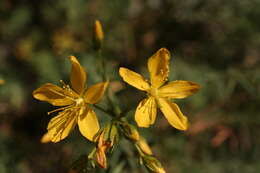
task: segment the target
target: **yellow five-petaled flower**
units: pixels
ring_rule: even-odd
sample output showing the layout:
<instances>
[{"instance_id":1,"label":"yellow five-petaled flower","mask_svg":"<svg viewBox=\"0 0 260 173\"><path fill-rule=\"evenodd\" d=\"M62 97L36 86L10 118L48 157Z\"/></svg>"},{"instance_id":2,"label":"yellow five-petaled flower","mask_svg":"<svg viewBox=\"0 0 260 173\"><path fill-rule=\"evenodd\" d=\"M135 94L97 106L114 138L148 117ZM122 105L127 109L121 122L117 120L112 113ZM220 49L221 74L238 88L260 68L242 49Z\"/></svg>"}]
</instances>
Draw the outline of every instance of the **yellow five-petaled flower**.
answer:
<instances>
[{"instance_id":1,"label":"yellow five-petaled flower","mask_svg":"<svg viewBox=\"0 0 260 173\"><path fill-rule=\"evenodd\" d=\"M141 101L138 106L135 113L135 119L139 127L148 127L154 123L156 118L157 110L157 104L160 109L170 124L174 127L180 130L186 130L188 127L188 121L186 116L184 116L177 104L170 101L170 99L179 99L184 98L193 94L199 90L200 86L194 82L179 80L166 83L168 80L169 67L170 59L170 54L168 50L164 48L162 48L149 58L148 63L148 68L150 75L150 82L146 81L143 76L126 68L121 67L119 71L120 75L124 81L136 88L143 91L147 92L148 97Z\"/></svg>"},{"instance_id":2,"label":"yellow five-petaled flower","mask_svg":"<svg viewBox=\"0 0 260 173\"><path fill-rule=\"evenodd\" d=\"M64 106L60 108L50 112L50 113L54 112L59 111L58 115L51 119L49 123L47 128L48 132L42 137L42 142L58 142L63 139L67 137L76 124L78 124L81 134L88 139L92 141L94 135L98 132L99 128L99 124L95 112L89 106L89 104L94 104L100 101L107 87L108 82L102 82L94 85L87 89L86 86L86 80L87 76L83 68L78 61L75 56L70 56L70 61L72 65L70 80L72 88L70 86L63 83L63 88L50 83L47 83L42 86L34 91L33 94L34 98L39 99L37 100L45 101L55 106Z\"/></svg>"}]
</instances>

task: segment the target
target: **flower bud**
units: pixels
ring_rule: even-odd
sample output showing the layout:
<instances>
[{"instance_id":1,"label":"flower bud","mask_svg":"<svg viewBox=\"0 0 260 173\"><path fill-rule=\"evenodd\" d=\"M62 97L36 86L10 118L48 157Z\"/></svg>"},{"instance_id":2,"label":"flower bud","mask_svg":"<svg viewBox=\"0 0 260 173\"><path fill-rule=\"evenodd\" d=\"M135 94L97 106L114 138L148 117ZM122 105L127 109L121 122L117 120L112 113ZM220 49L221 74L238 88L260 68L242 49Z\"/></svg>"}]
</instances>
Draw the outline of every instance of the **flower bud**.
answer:
<instances>
[{"instance_id":1,"label":"flower bud","mask_svg":"<svg viewBox=\"0 0 260 173\"><path fill-rule=\"evenodd\" d=\"M129 139L135 142L139 140L140 138L140 136L136 128L132 125L128 123L124 123L120 124L120 125L124 135Z\"/></svg>"},{"instance_id":2,"label":"flower bud","mask_svg":"<svg viewBox=\"0 0 260 173\"><path fill-rule=\"evenodd\" d=\"M166 173L160 162L155 158L155 157L146 155L142 157L143 163L149 171L153 172L154 173Z\"/></svg>"},{"instance_id":3,"label":"flower bud","mask_svg":"<svg viewBox=\"0 0 260 173\"><path fill-rule=\"evenodd\" d=\"M106 142L106 140L104 138L104 131L106 130L103 130L98 137L98 141L96 142L98 142L95 154L96 158L96 161L99 166L104 169L108 168L107 167L106 157L105 153L110 147L110 143Z\"/></svg>"},{"instance_id":4,"label":"flower bud","mask_svg":"<svg viewBox=\"0 0 260 173\"><path fill-rule=\"evenodd\" d=\"M96 160L98 164L101 168L106 169L107 167L107 161L105 152L105 148L98 148L96 152Z\"/></svg>"},{"instance_id":5,"label":"flower bud","mask_svg":"<svg viewBox=\"0 0 260 173\"><path fill-rule=\"evenodd\" d=\"M97 144L96 149L96 161L101 168L105 169L107 168L107 164L106 153L117 143L118 139L118 134L117 127L113 124L109 124L104 128L103 128L96 140Z\"/></svg>"},{"instance_id":6,"label":"flower bud","mask_svg":"<svg viewBox=\"0 0 260 173\"><path fill-rule=\"evenodd\" d=\"M4 84L5 82L5 80L1 79L0 80L0 85Z\"/></svg>"},{"instance_id":7,"label":"flower bud","mask_svg":"<svg viewBox=\"0 0 260 173\"><path fill-rule=\"evenodd\" d=\"M94 32L93 36L94 34L93 39L94 49L98 49L97 50L101 49L103 40L104 39L104 35L103 31L102 26L99 20L96 20L94 26Z\"/></svg>"},{"instance_id":8,"label":"flower bud","mask_svg":"<svg viewBox=\"0 0 260 173\"><path fill-rule=\"evenodd\" d=\"M109 148L113 147L113 145L117 143L118 139L118 132L117 127L113 124L109 124L104 128L103 133L103 143L105 143L109 144ZM102 143L101 141L98 143Z\"/></svg>"},{"instance_id":9,"label":"flower bud","mask_svg":"<svg viewBox=\"0 0 260 173\"><path fill-rule=\"evenodd\" d=\"M137 142L136 144L139 149L140 151L141 149L141 152L147 155L152 155L153 154L152 151L146 141L143 137L140 137L140 138Z\"/></svg>"}]
</instances>

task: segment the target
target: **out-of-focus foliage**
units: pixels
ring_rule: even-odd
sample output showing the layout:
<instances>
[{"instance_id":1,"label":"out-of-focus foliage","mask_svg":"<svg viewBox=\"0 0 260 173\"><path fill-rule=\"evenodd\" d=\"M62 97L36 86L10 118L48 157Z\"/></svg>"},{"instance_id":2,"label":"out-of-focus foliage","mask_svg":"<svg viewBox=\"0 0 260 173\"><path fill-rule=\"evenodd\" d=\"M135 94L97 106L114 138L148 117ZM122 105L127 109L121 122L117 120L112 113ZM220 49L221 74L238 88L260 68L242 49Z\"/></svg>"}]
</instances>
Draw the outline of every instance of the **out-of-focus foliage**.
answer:
<instances>
[{"instance_id":1,"label":"out-of-focus foliage","mask_svg":"<svg viewBox=\"0 0 260 173\"><path fill-rule=\"evenodd\" d=\"M101 0L59 0L55 1L49 0L38 1L34 0L0 0L0 81L0 104L0 172L6 173L13 172L29 173L34 172L65 172L71 163L81 155L90 151L92 147L76 132L63 142L56 144L40 144L40 137L44 134L46 125L50 117L45 113L52 108L47 104L41 104L32 98L32 90L47 82L57 83L61 79L68 81L70 67L67 57L71 55L77 55L89 74L89 85L101 81L99 60L93 50L92 42L92 30L94 19L100 19L103 23L105 35L104 48L104 55L108 60L107 66L111 80L119 80L118 71L118 66L124 66L139 72L146 73L146 59L161 47L166 47L172 52L171 73L169 77L173 80L179 79L193 81L202 85L201 91L191 98L177 102L191 121L190 128L185 134L170 127L163 118L158 119L156 124L151 130L143 129L143 133L168 172L184 173L188 172L211 173L234 173L238 172L255 173L260 171L259 161L260 155L260 118L259 114L260 98L260 19L260 1L256 0L241 1L233 0L228 1L220 0L188 0L184 1L172 0L149 0L145 1L137 0L128 1L114 0L105 1ZM110 160L108 172L115 173L122 172L145 172L137 164L129 144L122 142L122 150L114 152ZM132 88L114 81L111 81L111 90L118 91L120 106L124 108L131 107L135 108L143 96ZM134 110L129 112L129 117L133 117ZM99 118L102 119L102 112L98 112Z\"/></svg>"}]
</instances>

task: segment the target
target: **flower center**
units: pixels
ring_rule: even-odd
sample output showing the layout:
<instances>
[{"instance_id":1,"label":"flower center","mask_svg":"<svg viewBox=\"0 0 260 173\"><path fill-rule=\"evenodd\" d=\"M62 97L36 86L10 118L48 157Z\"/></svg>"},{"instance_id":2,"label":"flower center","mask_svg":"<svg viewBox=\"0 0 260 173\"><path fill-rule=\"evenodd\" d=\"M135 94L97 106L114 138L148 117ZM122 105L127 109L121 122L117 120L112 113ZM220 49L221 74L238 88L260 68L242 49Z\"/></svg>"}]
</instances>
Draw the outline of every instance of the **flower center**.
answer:
<instances>
[{"instance_id":1,"label":"flower center","mask_svg":"<svg viewBox=\"0 0 260 173\"><path fill-rule=\"evenodd\" d=\"M76 102L77 107L78 106L82 106L84 103L84 99L81 97L79 97L79 98L75 100Z\"/></svg>"},{"instance_id":2,"label":"flower center","mask_svg":"<svg viewBox=\"0 0 260 173\"><path fill-rule=\"evenodd\" d=\"M154 97L157 97L157 89L152 87L150 90L150 95Z\"/></svg>"}]
</instances>

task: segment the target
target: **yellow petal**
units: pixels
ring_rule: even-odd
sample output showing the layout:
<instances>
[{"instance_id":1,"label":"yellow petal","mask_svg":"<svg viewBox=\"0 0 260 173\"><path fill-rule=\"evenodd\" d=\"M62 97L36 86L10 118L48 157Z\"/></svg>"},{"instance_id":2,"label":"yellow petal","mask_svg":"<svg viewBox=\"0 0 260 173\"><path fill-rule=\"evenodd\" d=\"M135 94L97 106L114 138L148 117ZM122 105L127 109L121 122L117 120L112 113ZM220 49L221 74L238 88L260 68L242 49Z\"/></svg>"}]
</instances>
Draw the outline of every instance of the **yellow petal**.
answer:
<instances>
[{"instance_id":1,"label":"yellow petal","mask_svg":"<svg viewBox=\"0 0 260 173\"><path fill-rule=\"evenodd\" d=\"M153 87L158 88L165 83L168 79L169 68L170 56L170 52L165 48L161 48L161 49L157 51L154 55L149 58L148 63L148 69L150 73L150 75L151 83Z\"/></svg>"},{"instance_id":2,"label":"yellow petal","mask_svg":"<svg viewBox=\"0 0 260 173\"><path fill-rule=\"evenodd\" d=\"M72 91L67 90L55 85L51 84L52 83L49 83L45 84L39 88L33 91L33 97L37 99L42 101L46 101L55 106L62 106L69 105L73 103L73 98L77 97L77 94Z\"/></svg>"},{"instance_id":3,"label":"yellow petal","mask_svg":"<svg viewBox=\"0 0 260 173\"><path fill-rule=\"evenodd\" d=\"M156 98L150 97L141 101L138 106L135 113L135 120L137 123L139 127L148 127L153 124L156 118L157 111L157 107L155 99Z\"/></svg>"},{"instance_id":4,"label":"yellow petal","mask_svg":"<svg viewBox=\"0 0 260 173\"><path fill-rule=\"evenodd\" d=\"M89 110L85 110L83 114L78 117L78 121L79 129L82 135L91 141L93 141L93 138L95 135L99 130L99 125L95 112L91 109L87 109Z\"/></svg>"},{"instance_id":5,"label":"yellow petal","mask_svg":"<svg viewBox=\"0 0 260 173\"><path fill-rule=\"evenodd\" d=\"M89 88L88 89L85 94L85 96L84 96L87 103L94 104L100 101L104 94L108 85L108 82L101 82L103 83L99 83L94 85Z\"/></svg>"},{"instance_id":6,"label":"yellow petal","mask_svg":"<svg viewBox=\"0 0 260 173\"><path fill-rule=\"evenodd\" d=\"M143 90L144 91L149 89L150 87L150 86L141 75L126 68L121 67L119 70L119 73L121 77L122 77L124 81L136 88L140 90Z\"/></svg>"},{"instance_id":7,"label":"yellow petal","mask_svg":"<svg viewBox=\"0 0 260 173\"><path fill-rule=\"evenodd\" d=\"M163 98L160 98L159 100L160 110L161 110L168 121L172 126L180 130L186 130L188 127L188 122L187 117L183 115L180 109L177 104L170 102L170 101Z\"/></svg>"},{"instance_id":8,"label":"yellow petal","mask_svg":"<svg viewBox=\"0 0 260 173\"><path fill-rule=\"evenodd\" d=\"M172 98L176 98L181 99L179 98L184 98L191 95L195 93L200 89L200 85L197 84L193 82L188 81L184 81L178 80L179 81L174 81L169 83L166 85L162 87L158 90L158 95L161 97Z\"/></svg>"},{"instance_id":9,"label":"yellow petal","mask_svg":"<svg viewBox=\"0 0 260 173\"><path fill-rule=\"evenodd\" d=\"M59 112L58 115L57 115L50 120L48 124L47 129L49 132L51 129L55 129L57 128L62 124L64 123L68 114L70 114L70 112L66 110Z\"/></svg>"},{"instance_id":10,"label":"yellow petal","mask_svg":"<svg viewBox=\"0 0 260 173\"><path fill-rule=\"evenodd\" d=\"M41 139L41 143L46 143L51 142L52 137L48 132L44 134Z\"/></svg>"},{"instance_id":11,"label":"yellow petal","mask_svg":"<svg viewBox=\"0 0 260 173\"><path fill-rule=\"evenodd\" d=\"M76 57L72 56L70 56L70 59L72 66L70 78L71 84L73 89L79 94L80 94L84 91L86 79L86 73L83 68L78 61Z\"/></svg>"},{"instance_id":12,"label":"yellow petal","mask_svg":"<svg viewBox=\"0 0 260 173\"><path fill-rule=\"evenodd\" d=\"M48 135L46 136L46 140L49 138L53 142L55 143L60 141L67 137L71 131L72 131L76 124L76 119L77 117L75 112L65 110L65 111L59 113L59 115L51 119L51 120L48 125Z\"/></svg>"}]
</instances>

